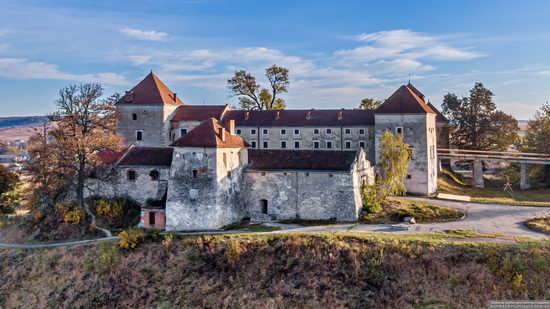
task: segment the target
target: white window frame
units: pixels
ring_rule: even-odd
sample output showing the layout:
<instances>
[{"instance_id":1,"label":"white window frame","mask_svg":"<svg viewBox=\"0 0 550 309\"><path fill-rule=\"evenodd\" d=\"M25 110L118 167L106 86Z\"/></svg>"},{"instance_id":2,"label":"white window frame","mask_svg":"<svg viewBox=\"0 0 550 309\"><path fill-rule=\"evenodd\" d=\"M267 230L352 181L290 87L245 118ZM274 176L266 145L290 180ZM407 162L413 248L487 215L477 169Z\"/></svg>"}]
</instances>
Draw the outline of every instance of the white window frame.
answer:
<instances>
[{"instance_id":1,"label":"white window frame","mask_svg":"<svg viewBox=\"0 0 550 309\"><path fill-rule=\"evenodd\" d=\"M320 129L316 128L313 129L313 134L315 135L319 135L320 133Z\"/></svg>"},{"instance_id":2,"label":"white window frame","mask_svg":"<svg viewBox=\"0 0 550 309\"><path fill-rule=\"evenodd\" d=\"M250 132L251 135L255 135L256 133L256 129L251 129Z\"/></svg>"},{"instance_id":3,"label":"white window frame","mask_svg":"<svg viewBox=\"0 0 550 309\"><path fill-rule=\"evenodd\" d=\"M346 128L344 129L345 135L351 135L353 133L351 128Z\"/></svg>"},{"instance_id":4,"label":"white window frame","mask_svg":"<svg viewBox=\"0 0 550 309\"><path fill-rule=\"evenodd\" d=\"M242 130L240 129L236 129L236 134L240 135L242 132Z\"/></svg>"},{"instance_id":5,"label":"white window frame","mask_svg":"<svg viewBox=\"0 0 550 309\"><path fill-rule=\"evenodd\" d=\"M296 136L300 136L301 132L300 129L293 129L293 135ZM296 132L297 130L297 134Z\"/></svg>"},{"instance_id":6,"label":"white window frame","mask_svg":"<svg viewBox=\"0 0 550 309\"><path fill-rule=\"evenodd\" d=\"M364 129L359 129L358 132L359 135L365 135L366 130Z\"/></svg>"},{"instance_id":7,"label":"white window frame","mask_svg":"<svg viewBox=\"0 0 550 309\"><path fill-rule=\"evenodd\" d=\"M286 136L287 134L287 130L285 129L280 129L280 135L282 136Z\"/></svg>"},{"instance_id":8,"label":"white window frame","mask_svg":"<svg viewBox=\"0 0 550 309\"><path fill-rule=\"evenodd\" d=\"M286 149L287 147L286 141L280 141L280 148L282 149Z\"/></svg>"},{"instance_id":9,"label":"white window frame","mask_svg":"<svg viewBox=\"0 0 550 309\"><path fill-rule=\"evenodd\" d=\"M332 128L326 128L325 130L325 134L328 135L332 135Z\"/></svg>"},{"instance_id":10,"label":"white window frame","mask_svg":"<svg viewBox=\"0 0 550 309\"><path fill-rule=\"evenodd\" d=\"M256 145L257 147L256 142L257 141L251 141L250 145L251 143L251 148L257 148Z\"/></svg>"},{"instance_id":11,"label":"white window frame","mask_svg":"<svg viewBox=\"0 0 550 309\"><path fill-rule=\"evenodd\" d=\"M186 128L180 128L180 136L183 136L187 134L188 133L188 129ZM184 132L185 130L185 134Z\"/></svg>"},{"instance_id":12,"label":"white window frame","mask_svg":"<svg viewBox=\"0 0 550 309\"><path fill-rule=\"evenodd\" d=\"M294 149L299 149L301 148L301 144L299 140L294 140L294 144L292 145L294 145ZM296 142L298 145L298 147L296 147Z\"/></svg>"},{"instance_id":13,"label":"white window frame","mask_svg":"<svg viewBox=\"0 0 550 309\"><path fill-rule=\"evenodd\" d=\"M366 144L365 141L359 141L358 146L360 148L364 148L364 149L366 148Z\"/></svg>"},{"instance_id":14,"label":"white window frame","mask_svg":"<svg viewBox=\"0 0 550 309\"><path fill-rule=\"evenodd\" d=\"M318 140L314 140L316 141L313 141L313 149L320 149L320 142ZM317 147L314 146L317 145Z\"/></svg>"},{"instance_id":15,"label":"white window frame","mask_svg":"<svg viewBox=\"0 0 550 309\"><path fill-rule=\"evenodd\" d=\"M269 129L262 129L262 135L269 135Z\"/></svg>"},{"instance_id":16,"label":"white window frame","mask_svg":"<svg viewBox=\"0 0 550 309\"><path fill-rule=\"evenodd\" d=\"M269 141L262 141L262 149L268 149L269 147ZM267 145L267 147L264 146Z\"/></svg>"},{"instance_id":17,"label":"white window frame","mask_svg":"<svg viewBox=\"0 0 550 309\"><path fill-rule=\"evenodd\" d=\"M326 145L325 143L326 149L333 149L332 145L333 147L332 141L326 141ZM329 146L330 144L330 148Z\"/></svg>"},{"instance_id":18,"label":"white window frame","mask_svg":"<svg viewBox=\"0 0 550 309\"><path fill-rule=\"evenodd\" d=\"M350 140L346 140L344 144L344 149L352 149L352 141ZM349 146L348 148L348 144L349 142Z\"/></svg>"}]
</instances>

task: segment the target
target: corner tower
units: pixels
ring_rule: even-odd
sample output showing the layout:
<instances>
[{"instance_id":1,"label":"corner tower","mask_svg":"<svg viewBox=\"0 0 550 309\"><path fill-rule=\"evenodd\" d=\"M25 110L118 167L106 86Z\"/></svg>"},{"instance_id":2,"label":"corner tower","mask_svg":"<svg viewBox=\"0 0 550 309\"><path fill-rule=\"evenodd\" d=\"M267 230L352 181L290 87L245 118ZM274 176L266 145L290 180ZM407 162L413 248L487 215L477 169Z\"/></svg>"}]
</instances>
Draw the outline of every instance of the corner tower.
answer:
<instances>
[{"instance_id":1,"label":"corner tower","mask_svg":"<svg viewBox=\"0 0 550 309\"><path fill-rule=\"evenodd\" d=\"M126 92L116 104L117 112L117 133L124 137L126 146L132 145L146 147L165 147L169 145L170 120L177 108L184 104L173 91L172 91L152 72L130 90Z\"/></svg>"},{"instance_id":2,"label":"corner tower","mask_svg":"<svg viewBox=\"0 0 550 309\"><path fill-rule=\"evenodd\" d=\"M408 174L404 181L407 191L414 194L428 195L434 193L437 189L437 160L436 113L430 108L425 100L424 95L410 83L406 85L403 85L386 100L375 112L375 148L376 164L379 164L379 141L381 136L384 132L389 130L395 133L404 135L404 141L410 146L411 162L408 169Z\"/></svg>"}]
</instances>

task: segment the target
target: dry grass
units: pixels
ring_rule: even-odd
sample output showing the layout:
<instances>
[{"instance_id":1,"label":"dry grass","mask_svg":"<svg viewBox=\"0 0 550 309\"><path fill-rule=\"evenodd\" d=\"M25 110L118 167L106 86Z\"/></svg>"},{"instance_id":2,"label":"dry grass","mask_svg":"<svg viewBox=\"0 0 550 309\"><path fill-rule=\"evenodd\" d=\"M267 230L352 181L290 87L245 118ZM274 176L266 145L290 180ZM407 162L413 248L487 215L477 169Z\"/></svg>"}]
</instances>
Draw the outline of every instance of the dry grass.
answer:
<instances>
[{"instance_id":1,"label":"dry grass","mask_svg":"<svg viewBox=\"0 0 550 309\"><path fill-rule=\"evenodd\" d=\"M417 223L428 223L443 222L460 220L465 214L457 210L438 206L423 202L422 202L392 198L387 201L380 212L364 216L362 221L366 223L379 224L389 224L402 222L405 217L414 217Z\"/></svg>"},{"instance_id":2,"label":"dry grass","mask_svg":"<svg viewBox=\"0 0 550 309\"><path fill-rule=\"evenodd\" d=\"M470 186L468 181L463 180L453 173L447 172L439 175L438 180L438 192L459 195L465 195L470 196L472 202L481 203L507 204L521 206L533 206L550 207L550 189L534 189L526 191L522 191L516 190L511 193L503 191L503 183L500 181L492 181L486 180L486 188L477 188Z\"/></svg>"},{"instance_id":3,"label":"dry grass","mask_svg":"<svg viewBox=\"0 0 550 309\"><path fill-rule=\"evenodd\" d=\"M112 246L102 245L29 251L17 250L0 250L0 307L134 307L237 308L241 307L264 308L344 308L410 308L441 304L454 308L481 308L491 299L547 299L550 295L550 250L547 243L532 243L519 245L448 243L433 235L403 237L370 235L358 236L350 234L284 235L247 235L189 237L173 240L171 244L147 243L130 252L116 252Z\"/></svg>"},{"instance_id":4,"label":"dry grass","mask_svg":"<svg viewBox=\"0 0 550 309\"><path fill-rule=\"evenodd\" d=\"M527 221L526 221L525 225L530 228L532 229L546 234L550 234L550 217L543 217L539 218L534 218Z\"/></svg>"}]
</instances>

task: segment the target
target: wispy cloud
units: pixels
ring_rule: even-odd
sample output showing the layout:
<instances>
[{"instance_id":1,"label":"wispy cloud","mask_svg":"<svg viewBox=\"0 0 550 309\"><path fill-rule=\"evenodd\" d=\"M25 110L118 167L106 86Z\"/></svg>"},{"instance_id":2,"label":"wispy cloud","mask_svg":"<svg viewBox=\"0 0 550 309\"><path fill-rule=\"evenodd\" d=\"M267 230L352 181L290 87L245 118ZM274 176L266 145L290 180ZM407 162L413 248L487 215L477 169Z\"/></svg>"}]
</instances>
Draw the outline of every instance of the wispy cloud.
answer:
<instances>
[{"instance_id":1,"label":"wispy cloud","mask_svg":"<svg viewBox=\"0 0 550 309\"><path fill-rule=\"evenodd\" d=\"M142 40L153 41L164 41L168 38L168 34L164 32L161 32L150 30L149 31L126 27L123 28L118 31L128 36Z\"/></svg>"},{"instance_id":2,"label":"wispy cloud","mask_svg":"<svg viewBox=\"0 0 550 309\"><path fill-rule=\"evenodd\" d=\"M85 82L93 82L111 85L127 85L128 81L122 76L118 74L108 72L104 73L84 74L77 74L60 71L56 65L44 62L35 62L20 58L0 58L0 76L15 79L24 79L63 80Z\"/></svg>"},{"instance_id":3,"label":"wispy cloud","mask_svg":"<svg viewBox=\"0 0 550 309\"><path fill-rule=\"evenodd\" d=\"M339 50L334 53L335 60L344 65L355 66L359 65L366 66L376 64L389 64L385 71L392 70L398 72L410 70L415 70L424 71L433 69L432 65L423 63L428 60L433 61L462 61L474 59L485 55L471 50L471 48L462 48L450 46L443 38L437 36L416 32L406 29L399 29L397 30L383 31L372 33L365 33L355 36L354 39L363 45L352 49Z\"/></svg>"}]
</instances>

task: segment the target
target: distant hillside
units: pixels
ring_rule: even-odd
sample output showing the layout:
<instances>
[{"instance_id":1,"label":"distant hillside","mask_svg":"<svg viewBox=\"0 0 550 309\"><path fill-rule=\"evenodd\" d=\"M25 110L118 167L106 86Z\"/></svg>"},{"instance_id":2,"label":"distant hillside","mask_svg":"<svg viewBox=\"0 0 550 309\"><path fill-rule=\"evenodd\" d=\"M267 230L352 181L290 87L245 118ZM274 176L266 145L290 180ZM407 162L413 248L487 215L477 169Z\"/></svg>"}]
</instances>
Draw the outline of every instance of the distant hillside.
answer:
<instances>
[{"instance_id":1,"label":"distant hillside","mask_svg":"<svg viewBox=\"0 0 550 309\"><path fill-rule=\"evenodd\" d=\"M48 121L46 116L23 116L21 117L0 117L0 129L4 128L8 128L26 126L36 126L41 125Z\"/></svg>"}]
</instances>

